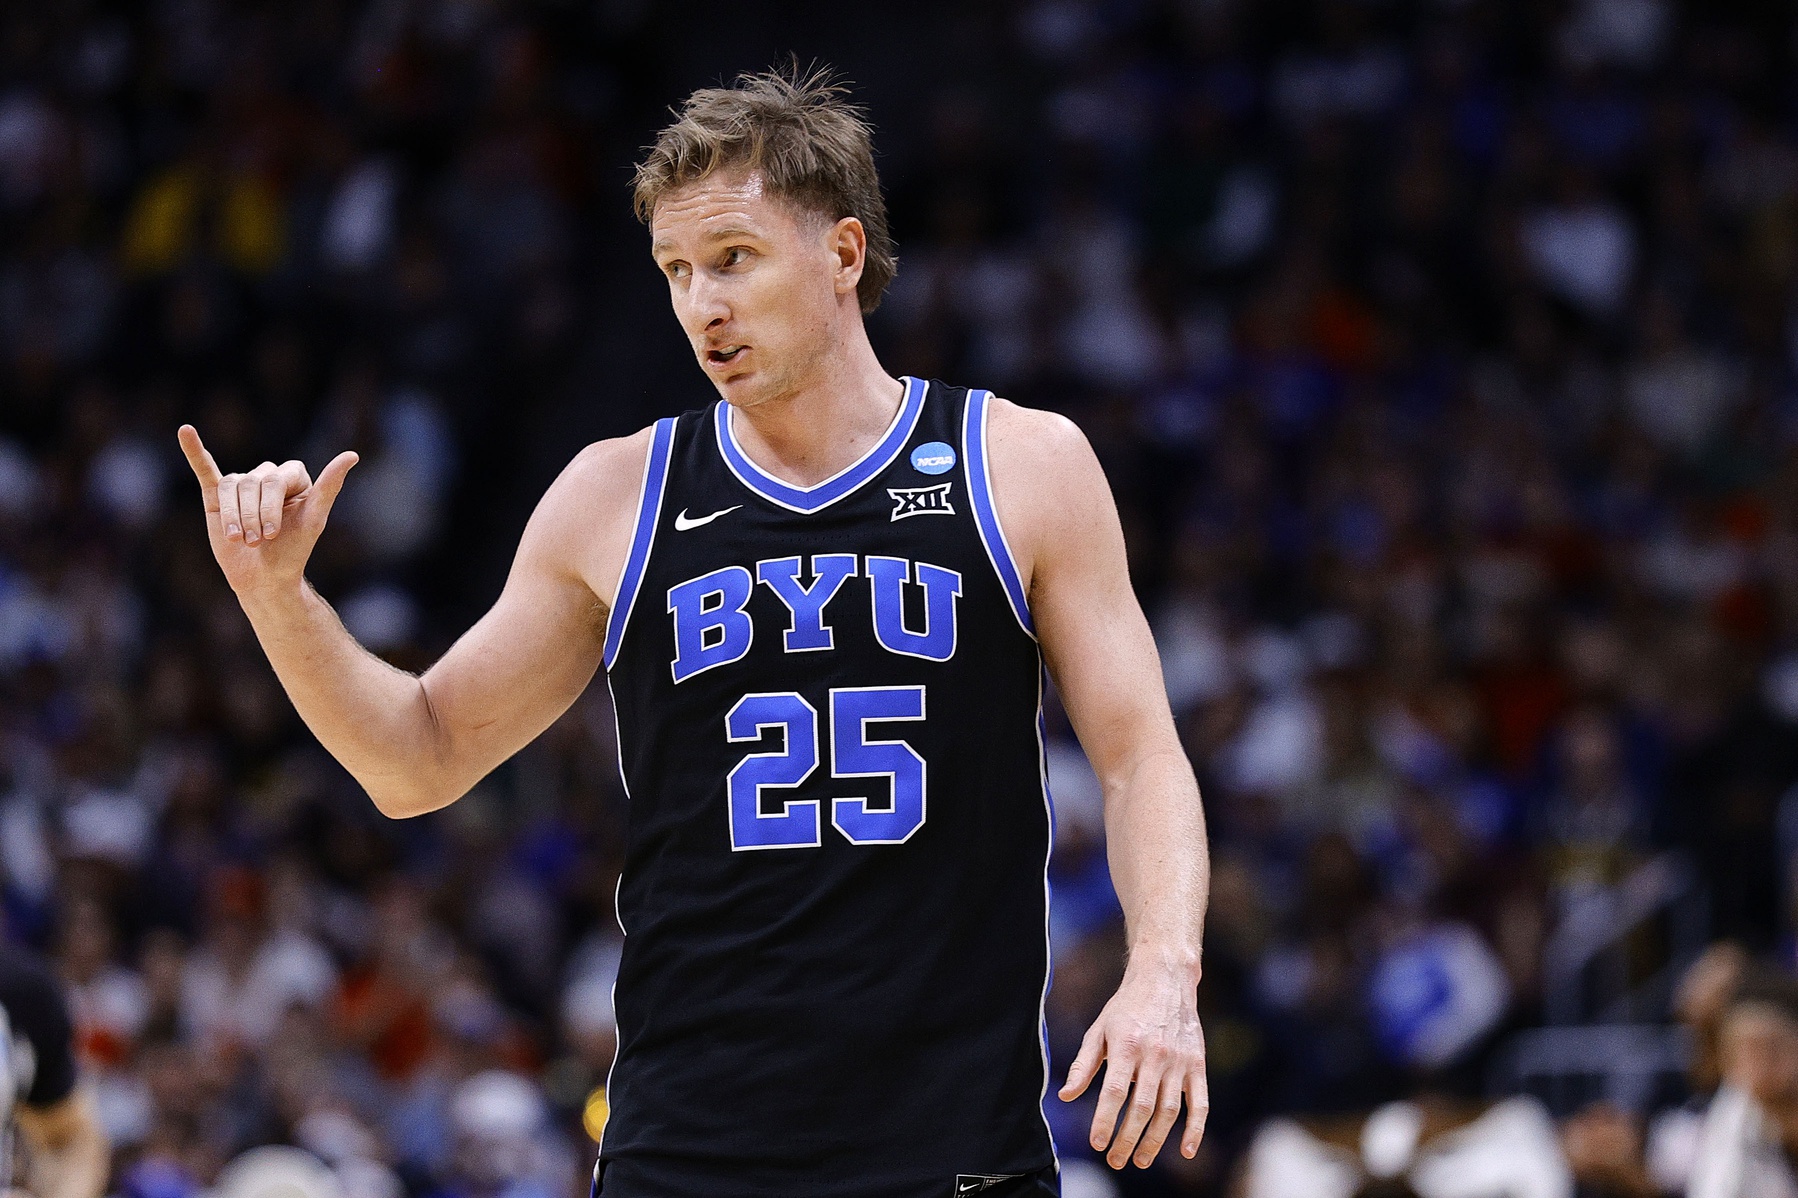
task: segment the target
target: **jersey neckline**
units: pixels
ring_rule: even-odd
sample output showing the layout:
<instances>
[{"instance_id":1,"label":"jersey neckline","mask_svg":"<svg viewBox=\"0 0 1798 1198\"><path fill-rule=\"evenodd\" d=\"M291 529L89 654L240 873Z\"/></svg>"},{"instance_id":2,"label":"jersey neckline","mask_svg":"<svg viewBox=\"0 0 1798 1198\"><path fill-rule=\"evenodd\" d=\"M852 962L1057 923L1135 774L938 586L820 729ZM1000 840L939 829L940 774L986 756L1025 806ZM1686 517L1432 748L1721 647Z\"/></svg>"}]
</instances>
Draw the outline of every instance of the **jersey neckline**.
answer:
<instances>
[{"instance_id":1,"label":"jersey neckline","mask_svg":"<svg viewBox=\"0 0 1798 1198\"><path fill-rule=\"evenodd\" d=\"M731 472L751 491L779 507L804 514L812 514L841 500L884 471L899 454L910 439L921 414L927 388L924 382L912 376L901 376L905 391L900 407L885 433L867 452L833 476L809 487L798 487L770 475L755 464L735 439L730 403L723 400L716 401L713 420L719 450Z\"/></svg>"}]
</instances>

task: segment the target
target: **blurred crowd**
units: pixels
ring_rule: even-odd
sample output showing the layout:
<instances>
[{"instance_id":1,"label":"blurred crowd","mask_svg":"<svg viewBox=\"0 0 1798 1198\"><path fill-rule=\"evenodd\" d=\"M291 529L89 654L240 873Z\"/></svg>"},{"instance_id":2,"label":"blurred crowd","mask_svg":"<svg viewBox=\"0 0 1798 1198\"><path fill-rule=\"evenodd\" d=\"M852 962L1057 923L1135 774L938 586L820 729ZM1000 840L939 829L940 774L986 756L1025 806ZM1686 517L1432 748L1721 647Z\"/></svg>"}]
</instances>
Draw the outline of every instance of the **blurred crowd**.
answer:
<instances>
[{"instance_id":1,"label":"blurred crowd","mask_svg":"<svg viewBox=\"0 0 1798 1198\"><path fill-rule=\"evenodd\" d=\"M1782 990L1798 949L1798 23L1784 6L1706 0L1016 0L869 10L864 30L827 5L746 6L743 33L646 0L292 0L76 1L0 8L0 909L5 937L43 950L66 980L124 1198L191 1198L251 1146L290 1143L325 1161L346 1198L568 1198L604 1119L622 798L603 687L469 797L435 817L389 824L299 727L211 559L172 429L193 419L224 466L362 453L311 573L362 642L406 668L426 665L490 598L530 501L580 440L708 399L660 300L623 190L631 157L683 91L793 49L830 55L873 109L902 268L872 330L893 370L978 385L1076 418L1106 464L1216 841L1205 985L1214 1111L1201 1157L1109 1179L1084 1159L1086 1107L1049 1103L1072 1198L1256 1193L1248 1161L1372 1115L1367 1128L1458 1126L1526 1080L1506 1063L1528 1028L1687 1021L1667 1076L1624 1097L1542 1092L1511 1122L1590 1195L1678 1193L1701 1167L1703 1136L1770 1134L1798 1079L1754 1070L1798 1021ZM1057 803L1050 1042L1058 1076L1121 972L1122 922L1106 873L1099 792L1063 718L1051 718L1050 770Z\"/></svg>"}]
</instances>

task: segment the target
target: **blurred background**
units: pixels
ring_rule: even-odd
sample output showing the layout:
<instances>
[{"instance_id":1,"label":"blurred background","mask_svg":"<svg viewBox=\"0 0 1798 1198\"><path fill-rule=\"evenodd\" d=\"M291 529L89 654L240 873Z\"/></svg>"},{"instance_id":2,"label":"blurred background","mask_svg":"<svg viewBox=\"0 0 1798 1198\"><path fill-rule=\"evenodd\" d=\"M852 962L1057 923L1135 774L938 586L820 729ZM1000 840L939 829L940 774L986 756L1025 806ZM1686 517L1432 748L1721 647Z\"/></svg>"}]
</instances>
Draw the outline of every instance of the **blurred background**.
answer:
<instances>
[{"instance_id":1,"label":"blurred background","mask_svg":"<svg viewBox=\"0 0 1798 1198\"><path fill-rule=\"evenodd\" d=\"M1684 1193L1709 1093L1732 1067L1716 1036L1742 976L1791 972L1798 947L1798 24L1789 5L1730 0L1063 0L694 6L639 0L155 0L0 7L0 894L5 938L45 952L66 982L125 1198L192 1198L248 1147L291 1143L325 1160L346 1198L571 1198L601 1126L618 934L611 907L624 816L604 687L451 810L406 824L386 822L298 724L212 561L173 428L195 421L224 468L362 452L311 574L363 642L408 669L426 666L492 601L533 502L580 445L709 401L627 205L630 163L685 92L795 53L839 66L874 119L902 268L871 329L886 364L1067 413L1087 431L1112 479L1179 724L1206 796L1217 856L1204 987L1214 1107L1204 1153L1107 1180L1084 1162L1086 1106L1049 1105L1074 1196L1222 1195L1247 1184L1246 1149L1278 1117L1351 1120L1400 1097L1473 1105L1528 1094L1559 1122L1548 1141L1589 1194ZM1063 719L1053 718L1055 986L1048 1012L1057 1077L1120 974L1122 939L1094 781Z\"/></svg>"}]
</instances>

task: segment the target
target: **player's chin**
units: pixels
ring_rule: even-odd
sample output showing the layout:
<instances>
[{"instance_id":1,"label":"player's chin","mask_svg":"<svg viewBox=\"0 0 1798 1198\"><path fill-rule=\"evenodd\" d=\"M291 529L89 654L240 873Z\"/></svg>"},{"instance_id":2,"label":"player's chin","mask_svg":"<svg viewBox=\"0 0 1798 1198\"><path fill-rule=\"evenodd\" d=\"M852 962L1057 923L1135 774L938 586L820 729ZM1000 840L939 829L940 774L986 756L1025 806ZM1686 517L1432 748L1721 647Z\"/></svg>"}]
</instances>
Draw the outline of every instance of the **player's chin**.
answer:
<instances>
[{"instance_id":1,"label":"player's chin","mask_svg":"<svg viewBox=\"0 0 1798 1198\"><path fill-rule=\"evenodd\" d=\"M736 406L749 406L755 403L759 394L758 375L750 368L739 368L728 372L708 371L715 386L724 399Z\"/></svg>"}]
</instances>

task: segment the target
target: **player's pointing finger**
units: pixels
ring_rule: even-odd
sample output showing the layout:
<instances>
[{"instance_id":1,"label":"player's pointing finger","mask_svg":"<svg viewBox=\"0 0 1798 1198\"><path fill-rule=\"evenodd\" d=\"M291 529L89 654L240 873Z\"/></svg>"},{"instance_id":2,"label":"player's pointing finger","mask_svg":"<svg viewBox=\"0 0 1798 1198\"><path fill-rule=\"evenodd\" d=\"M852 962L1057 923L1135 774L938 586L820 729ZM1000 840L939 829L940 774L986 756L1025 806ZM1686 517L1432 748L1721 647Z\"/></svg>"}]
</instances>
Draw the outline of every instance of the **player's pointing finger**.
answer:
<instances>
[{"instance_id":1,"label":"player's pointing finger","mask_svg":"<svg viewBox=\"0 0 1798 1198\"><path fill-rule=\"evenodd\" d=\"M196 429L190 424L183 424L178 431L178 440L189 464L203 488L208 491L218 486L221 476L214 460L204 445Z\"/></svg>"}]
</instances>

